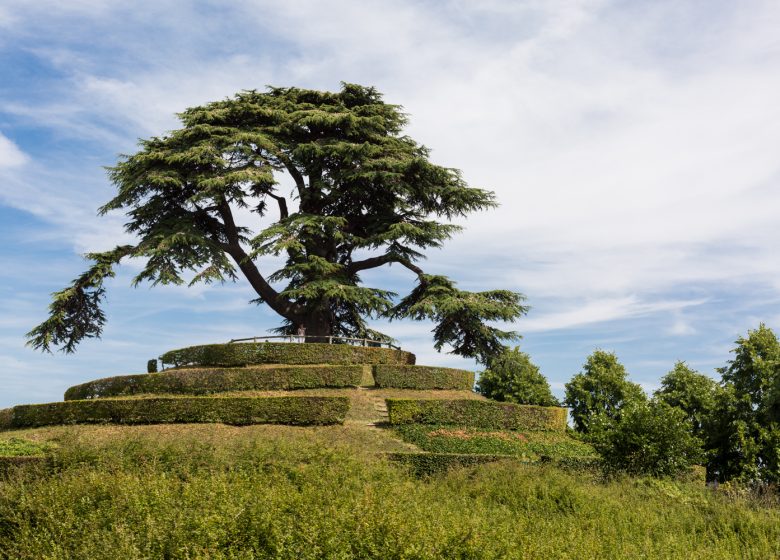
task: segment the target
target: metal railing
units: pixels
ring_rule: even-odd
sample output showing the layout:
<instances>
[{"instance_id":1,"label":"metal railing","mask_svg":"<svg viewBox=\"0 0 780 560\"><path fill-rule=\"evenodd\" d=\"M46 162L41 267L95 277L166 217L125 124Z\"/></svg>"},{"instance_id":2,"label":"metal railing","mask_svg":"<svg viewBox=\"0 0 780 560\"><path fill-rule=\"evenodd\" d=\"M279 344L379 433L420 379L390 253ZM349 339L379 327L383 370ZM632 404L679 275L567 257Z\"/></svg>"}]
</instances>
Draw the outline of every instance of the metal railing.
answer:
<instances>
[{"instance_id":1,"label":"metal railing","mask_svg":"<svg viewBox=\"0 0 780 560\"><path fill-rule=\"evenodd\" d=\"M375 347L386 347L392 349L400 350L400 347L392 344L386 341L374 340L362 338L343 337L337 336L318 336L296 335L277 335L275 336L258 336L245 338L231 339L228 343L245 342L262 342L272 340L277 340L283 342L292 342L305 343L307 339L317 340L316 342L332 344L348 344L356 346Z\"/></svg>"}]
</instances>

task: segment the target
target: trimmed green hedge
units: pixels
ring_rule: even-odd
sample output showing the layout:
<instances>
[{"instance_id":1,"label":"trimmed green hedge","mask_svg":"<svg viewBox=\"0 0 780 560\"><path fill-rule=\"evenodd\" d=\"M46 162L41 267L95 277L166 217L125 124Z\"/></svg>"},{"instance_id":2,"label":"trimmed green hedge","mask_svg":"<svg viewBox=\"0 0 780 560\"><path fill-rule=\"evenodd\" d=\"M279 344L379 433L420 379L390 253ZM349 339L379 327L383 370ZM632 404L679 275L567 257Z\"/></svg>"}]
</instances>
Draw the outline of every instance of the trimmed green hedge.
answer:
<instances>
[{"instance_id":1,"label":"trimmed green hedge","mask_svg":"<svg viewBox=\"0 0 780 560\"><path fill-rule=\"evenodd\" d=\"M264 424L317 425L342 423L349 408L349 399L345 397L320 397L285 396L277 397L194 397L102 400L104 399L69 401L35 405L21 405L13 407L5 417L5 423L0 425L0 429L24 428L51 425L108 423L129 424L193 423L216 422L235 425Z\"/></svg>"},{"instance_id":2,"label":"trimmed green hedge","mask_svg":"<svg viewBox=\"0 0 780 560\"><path fill-rule=\"evenodd\" d=\"M112 396L140 394L189 394L198 395L232 391L263 390L284 390L327 387L336 388L360 386L362 374L362 366L280 366L275 367L217 368L194 368L172 369L158 373L140 374L99 379L69 388L65 393L65 400L78 400Z\"/></svg>"},{"instance_id":3,"label":"trimmed green hedge","mask_svg":"<svg viewBox=\"0 0 780 560\"><path fill-rule=\"evenodd\" d=\"M390 453L386 455L390 460L398 462L408 467L412 474L419 477L435 475L455 468L471 466L504 460L517 460L516 457L501 455L485 455L438 453Z\"/></svg>"},{"instance_id":4,"label":"trimmed green hedge","mask_svg":"<svg viewBox=\"0 0 780 560\"><path fill-rule=\"evenodd\" d=\"M472 390L474 383L475 375L472 371L450 368L412 365L375 365L374 370L374 375L376 386L385 388L428 389Z\"/></svg>"},{"instance_id":5,"label":"trimmed green hedge","mask_svg":"<svg viewBox=\"0 0 780 560\"><path fill-rule=\"evenodd\" d=\"M259 343L237 343L196 346L166 352L160 358L164 364L205 366L237 367L260 364L290 364L294 365L313 364L351 365L362 364L415 364L415 354L396 349L353 346L345 344L303 343L283 343L261 342Z\"/></svg>"},{"instance_id":6,"label":"trimmed green hedge","mask_svg":"<svg viewBox=\"0 0 780 560\"><path fill-rule=\"evenodd\" d=\"M522 405L472 399L391 399L386 399L390 424L426 424L455 425L480 428L532 431L536 430L565 431L567 412L565 408Z\"/></svg>"}]
</instances>

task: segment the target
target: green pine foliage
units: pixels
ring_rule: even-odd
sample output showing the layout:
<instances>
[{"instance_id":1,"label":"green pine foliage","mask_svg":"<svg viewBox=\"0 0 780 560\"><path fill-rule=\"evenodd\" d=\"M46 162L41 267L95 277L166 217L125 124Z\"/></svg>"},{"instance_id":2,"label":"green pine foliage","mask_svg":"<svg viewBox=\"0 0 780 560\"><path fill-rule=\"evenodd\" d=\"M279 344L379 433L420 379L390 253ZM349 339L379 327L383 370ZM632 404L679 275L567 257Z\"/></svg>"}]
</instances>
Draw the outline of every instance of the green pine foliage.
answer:
<instances>
[{"instance_id":1,"label":"green pine foliage","mask_svg":"<svg viewBox=\"0 0 780 560\"><path fill-rule=\"evenodd\" d=\"M484 361L517 335L488 323L515 320L527 311L520 294L502 289L473 293L458 289L451 278L426 274L419 264L426 250L440 247L456 233L467 214L496 206L493 192L468 186L458 170L435 165L429 159L429 150L402 133L408 119L399 106L386 103L374 88L345 83L336 93L292 88L244 91L227 99L188 109L179 115L182 127L165 135L140 141L139 152L123 157L108 173L118 192L99 212L124 211L130 217L126 227L137 243L87 257L95 264L68 288L55 294L48 319L28 333L29 345L48 352L54 346L71 353L82 339L100 336L106 319L100 306L105 294L104 282L123 258L139 258L145 264L132 283L188 284L234 281L243 276L257 293L256 303L267 305L283 319L278 332L294 335L303 326L312 337L340 336L389 339L368 327L368 318L433 320L435 348L451 347L454 353ZM407 269L418 282L411 293L397 301L395 294L380 287L362 285L361 272L393 264ZM284 256L283 268L268 271L263 261L272 256ZM240 222L237 210L249 210L254 219ZM281 186L283 174L293 183L290 192Z\"/></svg>"},{"instance_id":2,"label":"green pine foliage","mask_svg":"<svg viewBox=\"0 0 780 560\"><path fill-rule=\"evenodd\" d=\"M502 352L490 359L487 369L480 374L477 391L490 399L521 404L545 406L559 406L559 402L552 394L548 381L540 371L539 367L532 363L528 354L520 351L519 346L512 349L504 348Z\"/></svg>"},{"instance_id":3,"label":"green pine foliage","mask_svg":"<svg viewBox=\"0 0 780 560\"><path fill-rule=\"evenodd\" d=\"M634 403L639 403L646 400L646 396L640 386L629 381L627 372L614 353L597 350L587 358L582 372L575 375L570 382L566 384L564 404L570 408L574 428L579 432L587 434L594 422L603 423L609 421L618 421L624 407Z\"/></svg>"}]
</instances>

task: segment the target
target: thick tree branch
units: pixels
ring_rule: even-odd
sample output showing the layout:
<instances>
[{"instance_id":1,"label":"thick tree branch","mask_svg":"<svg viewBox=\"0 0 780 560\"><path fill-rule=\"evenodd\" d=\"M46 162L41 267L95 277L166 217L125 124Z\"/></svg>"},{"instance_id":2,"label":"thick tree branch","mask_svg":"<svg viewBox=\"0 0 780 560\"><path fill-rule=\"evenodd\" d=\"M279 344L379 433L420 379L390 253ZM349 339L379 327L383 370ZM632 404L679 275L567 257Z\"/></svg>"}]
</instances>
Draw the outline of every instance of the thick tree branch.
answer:
<instances>
[{"instance_id":1,"label":"thick tree branch","mask_svg":"<svg viewBox=\"0 0 780 560\"><path fill-rule=\"evenodd\" d=\"M415 265L410 261L397 255L387 254L353 262L346 268L349 273L355 273L364 270L376 268L383 265L395 262L400 264L416 274L418 277L424 275L424 271L419 267Z\"/></svg>"},{"instance_id":2,"label":"thick tree branch","mask_svg":"<svg viewBox=\"0 0 780 560\"><path fill-rule=\"evenodd\" d=\"M290 321L297 321L301 320L304 310L298 305L288 300L279 294L266 280L240 245L240 237L230 208L227 202L223 199L219 205L219 212L223 219L228 243L221 243L221 247L232 257L258 295L276 312Z\"/></svg>"},{"instance_id":3,"label":"thick tree branch","mask_svg":"<svg viewBox=\"0 0 780 560\"><path fill-rule=\"evenodd\" d=\"M276 200L279 206L280 217L280 221L285 219L289 217L289 214L286 200L284 197L270 193L267 193L268 196Z\"/></svg>"}]
</instances>

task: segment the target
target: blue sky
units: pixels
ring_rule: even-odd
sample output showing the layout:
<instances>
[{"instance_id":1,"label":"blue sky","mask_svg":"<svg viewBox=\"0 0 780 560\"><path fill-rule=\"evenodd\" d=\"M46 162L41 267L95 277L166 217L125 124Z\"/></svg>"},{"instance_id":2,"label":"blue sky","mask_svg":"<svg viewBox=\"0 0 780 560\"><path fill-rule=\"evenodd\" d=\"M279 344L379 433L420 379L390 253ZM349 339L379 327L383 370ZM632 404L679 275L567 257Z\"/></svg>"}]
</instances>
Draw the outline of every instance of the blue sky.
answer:
<instances>
[{"instance_id":1,"label":"blue sky","mask_svg":"<svg viewBox=\"0 0 780 560\"><path fill-rule=\"evenodd\" d=\"M66 387L96 377L144 371L146 360L174 347L264 333L276 323L272 313L246 303L254 296L245 284L196 288L129 288L129 279L138 265L129 264L109 285L107 326L102 340L84 342L75 355L42 355L24 347L24 333L45 318L50 292L64 287L86 265L79 255L127 241L121 214L98 218L95 210L113 194L102 167L134 149L136 140L176 128L175 113L191 106L271 84L335 90L341 80L375 86L410 114L409 135L430 147L435 162L460 169L470 184L495 190L502 207L465 220L466 230L444 249L430 254L425 269L454 276L467 289L508 288L526 293L532 311L514 326L524 337L521 345L541 367L558 395L595 347L616 351L634 379L650 391L679 358L711 376L727 361L734 340L762 322L780 329L780 159L776 156L780 140L780 8L776 2L614 1L286 1L238 0L231 2L140 1L125 3L90 0L5 0L0 6L0 406L60 400ZM473 363L433 351L429 324L393 323L386 328L424 363L473 367ZM412 279L396 268L365 277L399 292L412 286Z\"/></svg>"}]
</instances>

